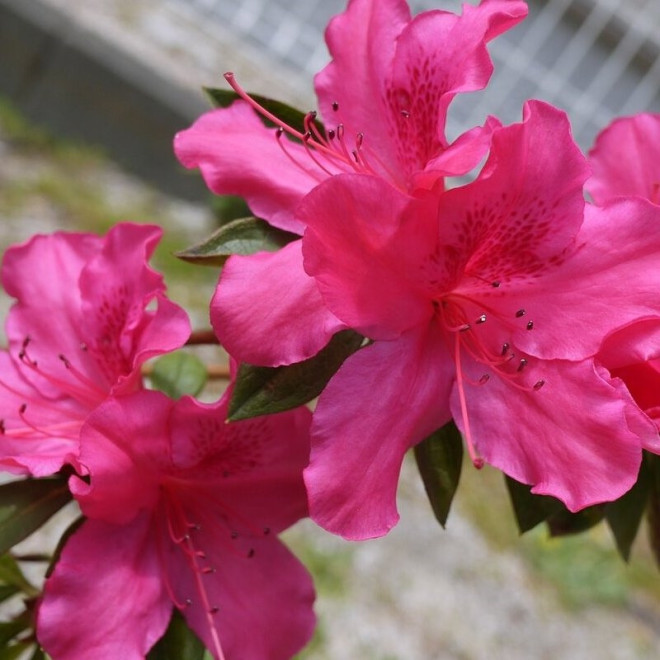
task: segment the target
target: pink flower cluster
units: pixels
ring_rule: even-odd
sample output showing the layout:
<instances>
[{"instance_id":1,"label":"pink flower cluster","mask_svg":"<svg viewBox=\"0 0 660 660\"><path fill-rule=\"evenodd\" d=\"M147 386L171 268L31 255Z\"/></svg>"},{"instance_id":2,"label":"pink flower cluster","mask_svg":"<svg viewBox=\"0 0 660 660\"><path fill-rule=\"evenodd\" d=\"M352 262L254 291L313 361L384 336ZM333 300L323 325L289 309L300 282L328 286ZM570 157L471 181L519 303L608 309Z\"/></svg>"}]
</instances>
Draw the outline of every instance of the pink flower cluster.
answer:
<instances>
[{"instance_id":1,"label":"pink flower cluster","mask_svg":"<svg viewBox=\"0 0 660 660\"><path fill-rule=\"evenodd\" d=\"M432 10L412 18L404 0L349 0L347 11L331 20L325 35L332 60L314 79L320 114L306 114L302 133L260 106L227 74L240 100L206 114L175 138L175 152L185 166L200 169L211 191L242 195L255 215L300 237L277 251L230 257L223 269L209 311L215 334L236 361L275 368L314 357L339 330L352 329L366 338L329 381L312 413L305 407L239 422L225 423L233 382L221 400L210 405L145 389L140 372L145 361L186 344L190 330L185 312L165 297L163 279L146 264L160 235L157 228L121 223L102 238L79 233L42 236L7 251L2 264L3 288L17 300L6 322L10 348L2 353L0 466L17 475L46 476L70 466L69 486L86 520L69 539L44 589L37 617L37 638L54 660L143 658L164 632L176 607L217 660L289 658L305 645L314 630L313 589L309 575L276 535L308 514L323 528L353 540L385 535L397 522L396 489L404 453L452 419L458 425L474 465L491 464L539 494L553 495L573 511L619 498L636 482L643 449L660 454L660 117L648 115L617 121L602 134L588 158L578 150L565 113L539 100L525 103L521 122L506 126L493 117L450 142L445 135L446 114L455 95L484 88L493 70L486 44L527 16L522 0L489 0L464 5L462 15ZM472 173L472 181L451 188L448 178Z\"/></svg>"}]
</instances>

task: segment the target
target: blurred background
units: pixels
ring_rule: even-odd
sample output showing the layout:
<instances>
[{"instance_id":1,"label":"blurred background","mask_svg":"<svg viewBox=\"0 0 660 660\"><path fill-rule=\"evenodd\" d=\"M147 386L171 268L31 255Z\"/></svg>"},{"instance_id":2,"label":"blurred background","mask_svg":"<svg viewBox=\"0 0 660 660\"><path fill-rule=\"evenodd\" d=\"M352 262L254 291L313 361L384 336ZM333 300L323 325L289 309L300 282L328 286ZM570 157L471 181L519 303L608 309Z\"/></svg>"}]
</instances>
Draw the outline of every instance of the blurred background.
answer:
<instances>
[{"instance_id":1,"label":"blurred background","mask_svg":"<svg viewBox=\"0 0 660 660\"><path fill-rule=\"evenodd\" d=\"M196 173L184 172L172 155L171 138L210 106L200 90L204 86L225 87L222 73L232 69L245 88L310 109L316 107L311 78L329 60L322 36L328 18L344 9L344 0L0 0L0 250L37 232L61 229L104 231L115 221L130 219L163 224L167 234L156 256L156 266L166 273L171 296L190 310L197 328L207 325L207 305L218 274L212 269L194 268L173 258L171 253L201 239L216 226L208 193ZM652 659L660 655L660 578L642 531L629 566L618 559L610 533L603 525L575 538L551 539L541 527L519 538L500 474L487 468L477 473L467 464L446 531L435 523L412 462L405 462L399 497L402 521L385 539L350 545L303 523L286 537L315 575L318 591L319 634L301 658L318 660L553 659ZM518 121L526 98L541 98L568 110L578 143L588 150L595 136L614 116L660 110L660 0L531 0L528 20L490 44L496 71L488 90L457 99L450 108L449 136L454 136L494 113L506 123ZM460 12L458 0L412 0L413 12L437 8ZM50 533L32 537L22 552L35 552L54 542L67 516ZM2 295L2 311L11 303Z\"/></svg>"}]
</instances>

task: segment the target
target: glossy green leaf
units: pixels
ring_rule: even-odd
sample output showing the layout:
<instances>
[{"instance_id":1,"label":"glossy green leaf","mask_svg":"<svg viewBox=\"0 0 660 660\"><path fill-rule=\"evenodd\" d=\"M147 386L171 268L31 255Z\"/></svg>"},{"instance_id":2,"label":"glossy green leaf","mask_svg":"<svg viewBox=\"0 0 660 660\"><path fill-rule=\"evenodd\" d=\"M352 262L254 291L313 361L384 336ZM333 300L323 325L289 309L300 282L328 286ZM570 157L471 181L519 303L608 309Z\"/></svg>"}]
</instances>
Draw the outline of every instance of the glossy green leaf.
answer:
<instances>
[{"instance_id":1,"label":"glossy green leaf","mask_svg":"<svg viewBox=\"0 0 660 660\"><path fill-rule=\"evenodd\" d=\"M68 503L72 498L67 486L67 479L60 477L40 479L27 479L9 482L0 486L0 554L4 554L17 543L23 540L44 524L50 517Z\"/></svg>"},{"instance_id":2,"label":"glossy green leaf","mask_svg":"<svg viewBox=\"0 0 660 660\"><path fill-rule=\"evenodd\" d=\"M253 217L247 217L234 220L222 226L209 237L202 242L177 253L177 257L185 261L202 265L217 266L223 266L227 259L234 254L249 255L261 251L276 251L292 241L301 238L297 235L274 227L263 220Z\"/></svg>"},{"instance_id":3,"label":"glossy green leaf","mask_svg":"<svg viewBox=\"0 0 660 660\"><path fill-rule=\"evenodd\" d=\"M27 579L24 575L15 559L8 553L0 556L0 583L5 586L10 587L31 597L38 595L38 590Z\"/></svg>"},{"instance_id":4,"label":"glossy green leaf","mask_svg":"<svg viewBox=\"0 0 660 660\"><path fill-rule=\"evenodd\" d=\"M305 133L305 118L308 113L299 110L285 103L256 94L248 94L256 103L282 121L282 122L300 133ZM237 93L232 90L219 89L215 88L205 88L205 92L215 107L227 107L240 98ZM266 126L273 127L275 124L261 115L260 117ZM316 128L322 131L324 126L317 120L315 120Z\"/></svg>"},{"instance_id":5,"label":"glossy green leaf","mask_svg":"<svg viewBox=\"0 0 660 660\"><path fill-rule=\"evenodd\" d=\"M229 420L234 421L288 410L304 404L319 395L327 383L347 357L359 349L365 339L351 330L345 330L336 334L318 354L309 359L299 363L275 368L259 367L244 364L240 365L229 408Z\"/></svg>"},{"instance_id":6,"label":"glossy green leaf","mask_svg":"<svg viewBox=\"0 0 660 660\"><path fill-rule=\"evenodd\" d=\"M606 520L614 536L617 548L622 558L627 562L630 556L632 545L637 535L647 504L651 487L651 477L649 468L643 460L637 481L630 490L617 500L606 504L604 508Z\"/></svg>"},{"instance_id":7,"label":"glossy green leaf","mask_svg":"<svg viewBox=\"0 0 660 660\"><path fill-rule=\"evenodd\" d=\"M30 647L34 646L34 642L19 642L1 649L0 650L0 660L14 660L19 658L23 658L25 653ZM30 660L37 658L45 658L43 651L41 656L33 654L30 656Z\"/></svg>"},{"instance_id":8,"label":"glossy green leaf","mask_svg":"<svg viewBox=\"0 0 660 660\"><path fill-rule=\"evenodd\" d=\"M203 644L196 635L188 626L179 611L175 609L165 634L150 651L147 656L147 660L204 660L206 656L206 651Z\"/></svg>"},{"instance_id":9,"label":"glossy green leaf","mask_svg":"<svg viewBox=\"0 0 660 660\"><path fill-rule=\"evenodd\" d=\"M172 398L177 399L187 394L194 396L200 393L206 384L208 373L205 365L196 355L183 351L176 351L160 357L156 360L150 377L153 388L163 392Z\"/></svg>"},{"instance_id":10,"label":"glossy green leaf","mask_svg":"<svg viewBox=\"0 0 660 660\"><path fill-rule=\"evenodd\" d=\"M47 657L43 650L39 647L37 647L34 651L32 655L30 656L30 660L45 660L48 658Z\"/></svg>"},{"instance_id":11,"label":"glossy green leaf","mask_svg":"<svg viewBox=\"0 0 660 660\"><path fill-rule=\"evenodd\" d=\"M463 445L462 436L452 420L440 429L434 432L414 448L415 459L430 503L435 516L440 524L445 527L449 512L460 478L463 455Z\"/></svg>"},{"instance_id":12,"label":"glossy green leaf","mask_svg":"<svg viewBox=\"0 0 660 660\"><path fill-rule=\"evenodd\" d=\"M560 510L552 514L546 521L547 526L551 536L555 537L562 536L571 535L584 532L602 521L604 517L604 506L600 505L592 506L575 513L569 511L562 505Z\"/></svg>"},{"instance_id":13,"label":"glossy green leaf","mask_svg":"<svg viewBox=\"0 0 660 660\"><path fill-rule=\"evenodd\" d=\"M530 486L521 483L508 476L505 475L505 480L519 531L523 534L547 519L552 514L562 508L562 504L557 500L551 497L547 496L532 494Z\"/></svg>"},{"instance_id":14,"label":"glossy green leaf","mask_svg":"<svg viewBox=\"0 0 660 660\"><path fill-rule=\"evenodd\" d=\"M8 643L18 635L29 628L31 624L30 614L25 610L18 616L12 620L7 622L0 622L0 647L7 645Z\"/></svg>"},{"instance_id":15,"label":"glossy green leaf","mask_svg":"<svg viewBox=\"0 0 660 660\"><path fill-rule=\"evenodd\" d=\"M650 546L653 552L656 563L660 569L660 457L655 455L647 454L646 461L649 477L649 491L647 507L647 523Z\"/></svg>"}]
</instances>

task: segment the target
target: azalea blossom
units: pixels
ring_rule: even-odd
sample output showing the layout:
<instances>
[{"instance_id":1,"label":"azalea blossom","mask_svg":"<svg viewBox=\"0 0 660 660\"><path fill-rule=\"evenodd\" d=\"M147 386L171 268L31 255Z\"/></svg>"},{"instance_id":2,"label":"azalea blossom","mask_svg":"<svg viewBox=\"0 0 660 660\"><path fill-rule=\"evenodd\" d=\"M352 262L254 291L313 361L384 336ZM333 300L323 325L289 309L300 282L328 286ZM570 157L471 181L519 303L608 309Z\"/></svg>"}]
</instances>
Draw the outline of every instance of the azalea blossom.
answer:
<instances>
[{"instance_id":1,"label":"azalea blossom","mask_svg":"<svg viewBox=\"0 0 660 660\"><path fill-rule=\"evenodd\" d=\"M305 135L287 126L251 100L230 75L228 79L245 100L202 116L191 128L175 137L175 152L186 167L198 167L213 192L243 195L254 213L275 226L302 234L305 224L295 210L302 199L321 182L341 173L357 172L377 177L411 195L443 183L443 176L468 173L487 152L492 132L500 123L491 117L482 129L470 130L450 145L444 135L447 107L456 94L485 87L493 68L485 44L526 17L527 5L517 0L484 0L477 6L464 4L462 16L442 11L429 11L412 18L405 0L351 0L346 11L330 21L325 37L333 60L316 76L315 85L327 131L318 130L312 113L305 118ZM274 253L264 253L248 258L232 257L223 268L221 283L211 303L211 323L222 345L239 359L247 359L240 353L243 338L248 335L263 348L249 357L256 364L276 366L281 363L267 342L262 343L248 307L231 303L247 286L259 289L276 273L283 279L279 304L269 311L275 325L285 329L292 321L307 329L307 340L297 344L299 351L288 356L296 362L315 355L344 324L328 309L323 320L310 324L305 313L312 306L318 310L319 294L313 281L306 289L285 286L290 273L299 280L303 271L300 240ZM253 108L279 126L267 129ZM298 142L287 140L286 135L298 138ZM279 334L286 343L287 331Z\"/></svg>"},{"instance_id":2,"label":"azalea blossom","mask_svg":"<svg viewBox=\"0 0 660 660\"><path fill-rule=\"evenodd\" d=\"M585 185L595 203L602 205L612 199L623 196L638 196L660 205L660 114L641 113L633 116L619 118L615 120L597 136L594 147L589 153L589 160L593 170L593 175Z\"/></svg>"},{"instance_id":3,"label":"azalea blossom","mask_svg":"<svg viewBox=\"0 0 660 660\"><path fill-rule=\"evenodd\" d=\"M450 174L462 174L472 169L487 151L490 132L499 122L490 118L483 129L471 130L450 145L445 135L446 109L457 93L482 89L494 70L485 44L523 19L528 9L521 0L484 0L477 6L464 4L462 16L443 11L426 11L412 18L405 0L351 0L346 11L330 20L325 36L332 60L314 79L320 113L325 122L325 130L317 128L315 112L306 115L303 133L287 125L260 106L244 92L231 73L225 77L244 100L201 116L192 127L175 136L175 153L186 167L200 169L210 189L219 194L236 194L245 198L254 214L283 229L301 233L305 228L295 216L296 203L322 180L341 172L368 172L383 177L404 190L431 187L438 178ZM273 121L278 128L265 128L258 114Z\"/></svg>"},{"instance_id":4,"label":"azalea blossom","mask_svg":"<svg viewBox=\"0 0 660 660\"><path fill-rule=\"evenodd\" d=\"M143 391L106 401L89 416L81 432L81 462L89 472L89 484L74 476L69 484L87 520L69 539L48 581L38 609L37 638L53 660L75 660L88 657L103 660L143 658L165 631L174 606L218 660L287 660L308 642L314 627L312 581L303 567L276 535L308 513L301 471L308 460L310 413L305 407L272 416L225 424L228 395L216 404L206 405L187 397L175 402L159 392Z\"/></svg>"},{"instance_id":5,"label":"azalea blossom","mask_svg":"<svg viewBox=\"0 0 660 660\"><path fill-rule=\"evenodd\" d=\"M56 472L66 463L77 464L79 430L88 413L111 394L132 392L142 387L140 368L147 359L180 347L189 338L190 326L185 312L166 298L163 278L146 264L162 233L158 227L123 223L115 227L104 237L89 234L60 232L34 237L25 244L8 248L3 259L1 275L5 291L16 299L6 321L9 349L0 353L0 417L3 421L0 439L0 465L11 473L43 476Z\"/></svg>"},{"instance_id":6,"label":"azalea blossom","mask_svg":"<svg viewBox=\"0 0 660 660\"><path fill-rule=\"evenodd\" d=\"M594 174L588 181L586 187L596 203L604 205L618 198L629 196L641 197L656 205L660 205L660 114L641 113L633 116L618 118L599 134L588 156ZM634 324L607 338L598 356L599 360L611 371L612 375L622 379L638 404L654 421L660 431L660 322L650 319ZM660 233L660 224L654 231Z\"/></svg>"},{"instance_id":7,"label":"azalea blossom","mask_svg":"<svg viewBox=\"0 0 660 660\"><path fill-rule=\"evenodd\" d=\"M489 462L517 480L532 485L534 492L559 497L572 511L618 497L635 483L642 447L658 451L658 434L622 386L592 360L605 336L640 318L660 318L660 236L656 231L660 210L640 200L623 200L604 209L585 205L582 188L590 170L571 137L566 115L544 103L529 102L522 123L495 130L490 156L476 181L448 191L434 190L415 198L404 195L379 178L356 174L337 176L316 188L302 201L298 213L308 226L303 240L304 270L291 271L283 293L276 278L242 292L241 304L250 308L262 345L245 334L240 347L245 359L264 353L264 343L286 363L283 349L297 356L314 331L302 328L303 320L314 328L312 302L292 321L286 342L278 348L281 331L269 312L275 300L317 287L317 326L324 324L328 311L373 342L347 359L323 392L313 417L311 462L305 473L312 517L325 528L353 539L382 535L397 522L395 494L402 457L407 450L453 417L461 430L475 465Z\"/></svg>"}]
</instances>

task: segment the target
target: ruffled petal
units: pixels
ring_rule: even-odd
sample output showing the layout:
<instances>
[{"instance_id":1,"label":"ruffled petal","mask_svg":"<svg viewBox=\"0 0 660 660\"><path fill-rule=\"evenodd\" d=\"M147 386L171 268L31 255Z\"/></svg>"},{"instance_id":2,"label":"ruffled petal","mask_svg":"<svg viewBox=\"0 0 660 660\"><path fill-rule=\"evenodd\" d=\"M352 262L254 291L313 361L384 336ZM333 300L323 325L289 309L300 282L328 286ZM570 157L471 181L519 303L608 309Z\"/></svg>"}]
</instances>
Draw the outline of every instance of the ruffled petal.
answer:
<instances>
[{"instance_id":1,"label":"ruffled petal","mask_svg":"<svg viewBox=\"0 0 660 660\"><path fill-rule=\"evenodd\" d=\"M593 149L589 153L590 163L593 169L593 175L586 184L586 188L596 203L601 205L619 196L636 195L660 204L660 118L658 114L641 113L635 116L616 119L598 135Z\"/></svg>"},{"instance_id":2,"label":"ruffled petal","mask_svg":"<svg viewBox=\"0 0 660 660\"><path fill-rule=\"evenodd\" d=\"M300 241L294 241L275 253L259 253L248 257L232 256L225 265L218 286L211 302L211 323L221 343L236 359L255 365L276 366L302 361L314 355L323 348L334 334L345 327L326 307L314 279L304 273Z\"/></svg>"},{"instance_id":3,"label":"ruffled petal","mask_svg":"<svg viewBox=\"0 0 660 660\"><path fill-rule=\"evenodd\" d=\"M385 535L397 523L396 493L400 469L405 452L449 420L448 400L454 369L442 338L434 324L404 334L396 341L375 343L357 352L345 362L322 393L313 418L311 461L304 474L309 496L311 517L322 527L353 541Z\"/></svg>"},{"instance_id":4,"label":"ruffled petal","mask_svg":"<svg viewBox=\"0 0 660 660\"><path fill-rule=\"evenodd\" d=\"M315 618L312 607L315 595L311 578L302 565L274 536L250 539L247 545L229 538L223 522L208 511L200 519L201 529L190 536L196 550L206 556L198 565L192 565L191 557L172 544L166 558L168 575L176 598L181 603L190 602L182 611L188 623L216 657L220 657L219 647L227 660L288 660L308 642L314 630Z\"/></svg>"},{"instance_id":5,"label":"ruffled petal","mask_svg":"<svg viewBox=\"0 0 660 660\"><path fill-rule=\"evenodd\" d=\"M434 313L428 294L418 287L418 281L437 239L437 223L433 199L429 209L425 201L414 200L398 192L381 179L363 175L342 175L324 183L307 196L299 208L300 217L309 224L303 240L304 270L315 278L324 301L332 312L350 327L374 339L392 339L409 329L427 321Z\"/></svg>"},{"instance_id":6,"label":"ruffled petal","mask_svg":"<svg viewBox=\"0 0 660 660\"><path fill-rule=\"evenodd\" d=\"M531 362L526 369L533 370L533 379L543 380L545 384L538 391L531 387L525 392L499 377L491 378L486 384L476 387L464 384L464 389L472 438L477 450L487 462L519 481L533 486L533 492L557 497L572 511L620 497L636 482L641 458L641 445L655 441L658 432L636 406L619 382L610 380L596 369L592 361L574 362L541 360ZM461 410L458 383L452 395L452 412L462 432L466 427ZM481 367L466 365L467 373L478 380Z\"/></svg>"},{"instance_id":7,"label":"ruffled petal","mask_svg":"<svg viewBox=\"0 0 660 660\"><path fill-rule=\"evenodd\" d=\"M116 526L90 519L69 538L52 575L46 581L43 598L38 609L37 638L49 655L60 660L79 660L84 657L99 660L143 660L149 650L165 632L173 605L167 595L152 533L151 514L144 512L129 525Z\"/></svg>"},{"instance_id":8,"label":"ruffled petal","mask_svg":"<svg viewBox=\"0 0 660 660\"><path fill-rule=\"evenodd\" d=\"M292 214L301 198L328 175L311 160L304 147L282 136L278 142L275 129L267 129L246 102L237 101L228 108L215 110L203 115L188 129L177 134L174 143L175 154L186 168L199 168L209 188L217 194L234 194L245 198L254 214L283 229L301 234L305 228Z\"/></svg>"}]
</instances>

